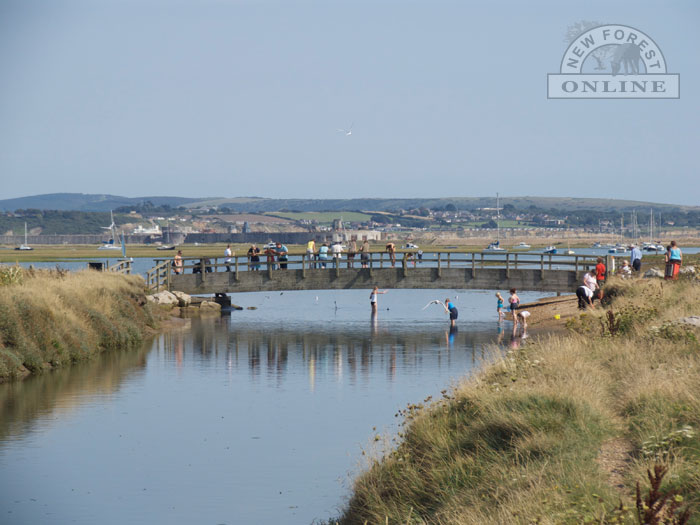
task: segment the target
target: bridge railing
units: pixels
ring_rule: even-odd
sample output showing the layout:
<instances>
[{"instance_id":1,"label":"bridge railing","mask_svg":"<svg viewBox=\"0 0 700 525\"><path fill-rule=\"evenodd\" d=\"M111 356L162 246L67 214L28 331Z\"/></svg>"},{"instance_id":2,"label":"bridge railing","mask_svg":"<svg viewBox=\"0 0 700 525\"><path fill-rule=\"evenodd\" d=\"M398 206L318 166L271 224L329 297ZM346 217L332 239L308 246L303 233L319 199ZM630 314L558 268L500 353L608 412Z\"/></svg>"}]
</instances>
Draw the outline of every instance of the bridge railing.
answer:
<instances>
[{"instance_id":1,"label":"bridge railing","mask_svg":"<svg viewBox=\"0 0 700 525\"><path fill-rule=\"evenodd\" d=\"M569 270L578 271L587 271L596 264L598 256L592 255L543 254L514 252L493 253L483 252L427 251L421 252L406 250L393 253L376 251L365 254L357 253L353 258L344 253L336 257L330 254L326 257L305 254L288 254L286 260L280 260L278 256L260 254L257 261L246 255L234 255L227 257L190 256L181 258L181 264L178 268L173 265L173 259L155 259L157 265L147 273L147 283L154 289L169 288L170 280L178 275L193 273L200 274L204 282L208 274L218 272L233 272L233 279L238 280L240 272L265 271L269 273L291 269L301 270L304 275L307 271L333 271L338 273L343 269L369 268L370 274L373 269L400 268L407 272L414 268L437 268L439 273L444 268L469 268L474 273L481 268L505 268L507 275L511 269Z\"/></svg>"},{"instance_id":2,"label":"bridge railing","mask_svg":"<svg viewBox=\"0 0 700 525\"><path fill-rule=\"evenodd\" d=\"M104 270L111 272L127 274L131 274L132 270L132 261L129 259L122 259L124 260L119 260L111 264L107 263Z\"/></svg>"},{"instance_id":3,"label":"bridge railing","mask_svg":"<svg viewBox=\"0 0 700 525\"><path fill-rule=\"evenodd\" d=\"M172 262L171 258L166 260L158 260L156 266L146 272L146 284L149 289L156 292L163 290L167 290L170 288L169 284L172 266Z\"/></svg>"}]
</instances>

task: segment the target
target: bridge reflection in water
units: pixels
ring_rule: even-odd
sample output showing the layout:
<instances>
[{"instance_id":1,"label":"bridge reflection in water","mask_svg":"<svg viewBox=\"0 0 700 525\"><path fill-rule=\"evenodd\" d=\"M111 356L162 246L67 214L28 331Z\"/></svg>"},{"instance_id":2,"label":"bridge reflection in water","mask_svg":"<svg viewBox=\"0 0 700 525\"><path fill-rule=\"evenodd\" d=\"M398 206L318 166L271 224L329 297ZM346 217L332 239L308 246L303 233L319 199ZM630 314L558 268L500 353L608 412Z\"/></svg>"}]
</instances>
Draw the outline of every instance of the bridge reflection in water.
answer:
<instances>
[{"instance_id":1,"label":"bridge reflection in water","mask_svg":"<svg viewBox=\"0 0 700 525\"><path fill-rule=\"evenodd\" d=\"M379 322L370 322L362 326L345 326L329 331L327 326L301 325L289 328L270 329L259 325L230 325L226 316L219 318L192 319L190 329L162 334L154 345L160 357L174 362L179 371L188 367L187 361L196 360L201 368L222 369L238 373L246 369L252 379L256 378L281 384L289 373L296 376L304 370L310 391L314 390L317 377L323 376L326 380L354 385L380 373L389 381L393 381L398 373L417 375L430 359L430 367L453 367L454 352L460 352L459 360L473 367L478 366L491 352L485 349L497 341L494 323L482 323L481 329L473 324L469 328L452 330L443 323L414 327L404 324L394 331Z\"/></svg>"}]
</instances>

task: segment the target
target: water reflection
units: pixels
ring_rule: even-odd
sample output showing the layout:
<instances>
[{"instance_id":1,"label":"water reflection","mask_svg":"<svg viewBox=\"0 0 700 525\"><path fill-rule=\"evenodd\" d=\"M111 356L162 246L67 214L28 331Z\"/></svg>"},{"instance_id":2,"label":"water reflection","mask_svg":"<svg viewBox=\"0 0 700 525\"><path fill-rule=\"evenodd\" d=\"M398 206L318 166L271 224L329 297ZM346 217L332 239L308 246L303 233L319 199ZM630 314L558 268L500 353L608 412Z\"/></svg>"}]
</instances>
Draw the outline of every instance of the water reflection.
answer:
<instances>
[{"instance_id":1,"label":"water reflection","mask_svg":"<svg viewBox=\"0 0 700 525\"><path fill-rule=\"evenodd\" d=\"M146 345L136 350L107 353L89 361L22 380L0 385L0 443L13 437L23 435L32 431L38 418L61 418L76 410L84 403L96 397L108 398L119 389L126 378L145 368L147 355L151 346L150 340Z\"/></svg>"},{"instance_id":2,"label":"water reflection","mask_svg":"<svg viewBox=\"0 0 700 525\"><path fill-rule=\"evenodd\" d=\"M368 381L379 371L387 381L394 381L398 374L413 374L427 366L431 368L451 367L455 348L467 353L460 356L460 362L467 362L473 366L484 357L484 347L494 342L493 324L490 330L469 329L460 331L458 327L439 325L413 327L404 325L397 330L388 325L378 322L376 316L371 318L369 327L358 324L338 327L331 331L324 325L307 324L301 327L267 329L259 325L245 325L231 326L231 320L225 317L217 318L191 319L191 330L163 333L156 343L156 348L181 371L186 361L196 361L201 368L225 369L232 374L246 370L252 380L263 378L277 385L283 385L289 374L305 373L308 378L309 390L313 391L318 376L354 385L359 381Z\"/></svg>"},{"instance_id":3,"label":"water reflection","mask_svg":"<svg viewBox=\"0 0 700 525\"><path fill-rule=\"evenodd\" d=\"M402 297L372 320L363 301L355 311L344 305L320 321L321 307L301 308L306 296L298 295L265 310L185 321L182 328L158 335L147 348L134 352L116 352L70 368L0 387L0 491L6 497L0 503L0 516L12 512L17 523L261 523L308 523L334 514L347 493L348 473L356 472L361 449L374 434L396 432L396 412L408 403L439 396L439 391L478 368L499 335L490 309L485 321L464 322L451 331L445 318L413 315L431 292L412 294L408 299ZM462 311L486 312L480 298L491 304L490 294L469 294ZM509 343L511 324L503 323L504 345ZM305 313L285 316L290 307Z\"/></svg>"}]
</instances>

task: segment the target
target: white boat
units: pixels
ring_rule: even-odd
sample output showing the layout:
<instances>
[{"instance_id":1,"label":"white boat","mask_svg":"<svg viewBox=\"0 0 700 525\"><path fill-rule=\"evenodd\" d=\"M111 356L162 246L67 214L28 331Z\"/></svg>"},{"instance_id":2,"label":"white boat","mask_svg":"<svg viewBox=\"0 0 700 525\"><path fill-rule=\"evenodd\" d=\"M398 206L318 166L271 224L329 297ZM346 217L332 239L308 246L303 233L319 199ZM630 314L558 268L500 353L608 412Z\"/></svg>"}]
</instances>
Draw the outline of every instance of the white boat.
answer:
<instances>
[{"instance_id":1,"label":"white boat","mask_svg":"<svg viewBox=\"0 0 700 525\"><path fill-rule=\"evenodd\" d=\"M497 222L497 239L493 242L488 245L483 251L486 252L505 252L506 250L500 246L500 216L499 195L497 192L497 201L496 205L497 217L496 224Z\"/></svg>"},{"instance_id":2,"label":"white boat","mask_svg":"<svg viewBox=\"0 0 700 525\"><path fill-rule=\"evenodd\" d=\"M495 241L495 242L489 244L483 251L486 252L503 252L507 251L504 248L500 247L500 245L499 241Z\"/></svg>"},{"instance_id":3,"label":"white boat","mask_svg":"<svg viewBox=\"0 0 700 525\"><path fill-rule=\"evenodd\" d=\"M20 246L14 249L18 250L23 251L29 251L34 249L32 247L28 245L27 238L27 224L25 221L25 237L24 244L20 245Z\"/></svg>"},{"instance_id":4,"label":"white boat","mask_svg":"<svg viewBox=\"0 0 700 525\"><path fill-rule=\"evenodd\" d=\"M513 249L530 249L531 247L532 246L524 242L520 242L520 243L514 246L513 245Z\"/></svg>"},{"instance_id":5,"label":"white boat","mask_svg":"<svg viewBox=\"0 0 700 525\"><path fill-rule=\"evenodd\" d=\"M604 247L603 246L600 242L596 242L590 247L592 248L596 248L596 249Z\"/></svg>"},{"instance_id":6,"label":"white boat","mask_svg":"<svg viewBox=\"0 0 700 525\"><path fill-rule=\"evenodd\" d=\"M572 249L568 249L563 253L566 255L575 255L575 251L571 250Z\"/></svg>"},{"instance_id":7,"label":"white boat","mask_svg":"<svg viewBox=\"0 0 700 525\"><path fill-rule=\"evenodd\" d=\"M546 254L556 254L557 252L557 250L555 246L551 245L546 247L545 247L543 251Z\"/></svg>"}]
</instances>

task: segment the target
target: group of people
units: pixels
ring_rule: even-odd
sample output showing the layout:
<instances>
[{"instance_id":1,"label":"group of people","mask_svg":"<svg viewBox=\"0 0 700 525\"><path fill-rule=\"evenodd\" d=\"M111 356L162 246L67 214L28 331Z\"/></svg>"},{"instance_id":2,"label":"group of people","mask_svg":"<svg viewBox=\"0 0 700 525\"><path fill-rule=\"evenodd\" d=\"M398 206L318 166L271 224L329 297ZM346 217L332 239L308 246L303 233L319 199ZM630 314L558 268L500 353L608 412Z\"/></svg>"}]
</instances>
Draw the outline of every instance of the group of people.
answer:
<instances>
[{"instance_id":1,"label":"group of people","mask_svg":"<svg viewBox=\"0 0 700 525\"><path fill-rule=\"evenodd\" d=\"M313 268L326 268L328 262L334 261L338 262L341 258L344 251L342 243L334 243L329 246L328 243L323 242L317 251L316 246L316 242L312 239L306 244L306 254L311 263ZM368 241L364 240L358 249L357 242L353 239L348 242L347 249L347 267L353 269L356 257L359 253L362 268L366 268L369 266L370 254L370 245Z\"/></svg>"},{"instance_id":2,"label":"group of people","mask_svg":"<svg viewBox=\"0 0 700 525\"><path fill-rule=\"evenodd\" d=\"M520 299L515 288L511 288L509 291L508 306L508 312L511 314L513 323L513 336L517 333L519 329L522 329L522 337L527 339L527 321L530 315L529 311L520 309ZM506 315L504 299L500 292L496 292L495 294L497 298L497 311L499 323L505 319Z\"/></svg>"}]
</instances>

